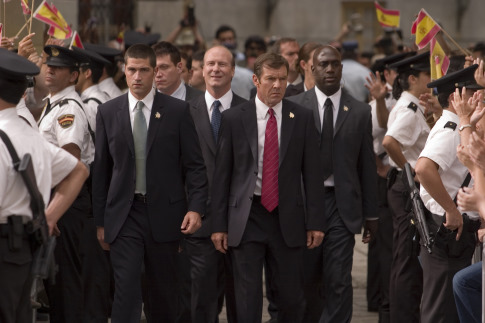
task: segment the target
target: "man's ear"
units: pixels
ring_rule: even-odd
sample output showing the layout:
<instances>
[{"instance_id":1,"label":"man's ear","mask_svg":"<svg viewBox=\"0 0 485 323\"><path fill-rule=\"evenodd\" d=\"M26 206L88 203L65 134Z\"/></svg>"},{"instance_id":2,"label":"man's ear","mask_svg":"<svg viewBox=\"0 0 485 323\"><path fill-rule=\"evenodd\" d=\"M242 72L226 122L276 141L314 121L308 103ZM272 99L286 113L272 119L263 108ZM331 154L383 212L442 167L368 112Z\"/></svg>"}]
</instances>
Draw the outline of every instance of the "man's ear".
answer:
<instances>
[{"instance_id":1,"label":"man's ear","mask_svg":"<svg viewBox=\"0 0 485 323\"><path fill-rule=\"evenodd\" d=\"M253 84L256 86L254 87L258 87L259 83L259 81L256 75L257 74L253 74L252 78L253 82Z\"/></svg>"}]
</instances>

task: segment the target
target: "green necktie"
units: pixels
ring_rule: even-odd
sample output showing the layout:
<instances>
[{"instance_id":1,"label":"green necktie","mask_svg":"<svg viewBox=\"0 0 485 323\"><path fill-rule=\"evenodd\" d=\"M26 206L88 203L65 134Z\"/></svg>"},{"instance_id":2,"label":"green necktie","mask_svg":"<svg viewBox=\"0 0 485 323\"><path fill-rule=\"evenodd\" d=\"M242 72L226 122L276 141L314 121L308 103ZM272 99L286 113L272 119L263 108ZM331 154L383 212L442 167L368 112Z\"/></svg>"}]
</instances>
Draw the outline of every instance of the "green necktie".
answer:
<instances>
[{"instance_id":1,"label":"green necktie","mask_svg":"<svg viewBox=\"0 0 485 323\"><path fill-rule=\"evenodd\" d=\"M135 111L133 125L133 135L135 152L136 164L136 179L135 192L137 193L146 194L146 152L147 132L147 128L146 119L143 113L143 109L144 105L142 101L138 101L135 107Z\"/></svg>"}]
</instances>

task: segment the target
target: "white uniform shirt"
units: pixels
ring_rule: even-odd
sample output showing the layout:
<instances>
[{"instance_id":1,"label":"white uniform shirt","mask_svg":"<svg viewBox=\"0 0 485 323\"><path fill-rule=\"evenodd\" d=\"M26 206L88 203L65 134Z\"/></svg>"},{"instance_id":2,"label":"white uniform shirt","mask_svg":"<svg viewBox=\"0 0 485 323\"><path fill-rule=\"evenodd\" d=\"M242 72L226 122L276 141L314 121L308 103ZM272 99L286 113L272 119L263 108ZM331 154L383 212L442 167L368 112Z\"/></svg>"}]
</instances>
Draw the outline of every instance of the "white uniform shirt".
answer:
<instances>
[{"instance_id":1,"label":"white uniform shirt","mask_svg":"<svg viewBox=\"0 0 485 323\"><path fill-rule=\"evenodd\" d=\"M27 108L24 97L22 98L16 107L17 113L20 116L27 120L32 128L37 131L39 130L36 122L32 114L28 108Z\"/></svg>"},{"instance_id":2,"label":"white uniform shirt","mask_svg":"<svg viewBox=\"0 0 485 323\"><path fill-rule=\"evenodd\" d=\"M262 182L263 164L264 150L265 136L266 126L270 116L268 112L269 107L264 104L256 94L255 101L256 107L256 111L258 134L258 172L254 194L257 195L261 195ZM282 101L281 101L273 107L274 115L276 119L277 124L278 140L278 146L280 146L281 140L281 133L282 111Z\"/></svg>"},{"instance_id":3,"label":"white uniform shirt","mask_svg":"<svg viewBox=\"0 0 485 323\"><path fill-rule=\"evenodd\" d=\"M77 163L77 159L67 152L49 143L35 130L18 117L15 107L0 111L0 127L9 137L20 159L27 153L31 153L37 183L39 190L43 197L46 207L49 202L51 189L56 185L73 170ZM12 160L6 145L0 139L0 223L3 224L7 223L7 217L13 215L19 215L24 217L24 223L28 222L32 217L32 213L30 207L30 196L20 175L14 170Z\"/></svg>"},{"instance_id":4,"label":"white uniform shirt","mask_svg":"<svg viewBox=\"0 0 485 323\"><path fill-rule=\"evenodd\" d=\"M460 143L460 137L458 129L459 121L459 117L455 114L447 110L443 110L443 114L432 129L430 133L425 147L419 157L425 157L430 159L436 163L439 167L438 172L446 190L452 199L454 199L459 189L463 183L468 172L467 168L461 163L457 157L456 152L457 147ZM445 211L432 197L422 185L419 192L427 209L431 212L438 215L444 215ZM474 212L465 212L472 218L478 218L478 214ZM453 122L456 129L451 128Z\"/></svg>"},{"instance_id":5,"label":"white uniform shirt","mask_svg":"<svg viewBox=\"0 0 485 323\"><path fill-rule=\"evenodd\" d=\"M113 79L114 78L109 77L99 82L98 85L101 91L103 92L111 99L115 98L123 94L122 91L118 88Z\"/></svg>"},{"instance_id":6,"label":"white uniform shirt","mask_svg":"<svg viewBox=\"0 0 485 323\"><path fill-rule=\"evenodd\" d=\"M386 133L387 127L382 128L379 125L377 117L376 104L376 99L373 100L368 103L371 107L372 121L372 127L373 145L375 154L379 155L386 152L382 144L382 142ZM392 92L392 86L386 83L386 87L389 91L387 96L385 99L385 104L388 111L391 111L397 101L392 95L391 90ZM387 155L383 160L384 163L387 164L389 163L389 159Z\"/></svg>"},{"instance_id":7,"label":"white uniform shirt","mask_svg":"<svg viewBox=\"0 0 485 323\"><path fill-rule=\"evenodd\" d=\"M208 111L209 120L212 121L212 117L213 105L214 101L219 100L220 104L222 105L218 108L221 113L226 110L230 108L233 96L232 90L227 91L223 96L218 99L215 99L207 90L205 93L205 100Z\"/></svg>"},{"instance_id":8,"label":"white uniform shirt","mask_svg":"<svg viewBox=\"0 0 485 323\"><path fill-rule=\"evenodd\" d=\"M100 104L107 102L109 99L108 95L103 92L101 92L97 84L91 86L81 93L81 99L85 108L85 111L87 115L89 124L94 132L96 129L96 117L98 106ZM95 99L102 103L99 103L91 98ZM86 103L83 101L87 101Z\"/></svg>"},{"instance_id":9,"label":"white uniform shirt","mask_svg":"<svg viewBox=\"0 0 485 323\"><path fill-rule=\"evenodd\" d=\"M413 95L406 91L404 91L392 110L391 110L388 121L388 128L386 136L391 136L400 143L403 155L413 168L414 168L420 153L424 147L430 130L424 115L424 109L419 103L419 99ZM410 103L414 103L417 107L416 111L408 107ZM390 165L396 167L397 165L391 158Z\"/></svg>"},{"instance_id":10,"label":"white uniform shirt","mask_svg":"<svg viewBox=\"0 0 485 323\"><path fill-rule=\"evenodd\" d=\"M51 110L46 114L46 110L43 111L38 124L39 130L43 137L53 144L61 148L66 145L72 143L77 145L81 151L81 161L86 165L92 164L94 158L94 152L92 149L92 140L88 130L87 121L87 117L84 106L82 108L76 103L71 100L61 106L59 102L64 99L73 99L83 105L82 100L76 92L74 86L69 86L53 96L48 96L51 106Z\"/></svg>"}]
</instances>

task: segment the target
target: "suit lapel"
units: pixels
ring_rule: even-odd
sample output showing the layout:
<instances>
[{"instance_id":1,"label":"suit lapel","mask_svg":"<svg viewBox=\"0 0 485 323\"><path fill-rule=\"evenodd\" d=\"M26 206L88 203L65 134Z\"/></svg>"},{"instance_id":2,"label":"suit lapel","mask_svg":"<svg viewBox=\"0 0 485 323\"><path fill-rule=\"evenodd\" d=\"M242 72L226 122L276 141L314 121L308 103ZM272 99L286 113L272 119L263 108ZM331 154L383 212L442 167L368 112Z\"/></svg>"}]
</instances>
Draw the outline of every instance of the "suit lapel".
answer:
<instances>
[{"instance_id":1,"label":"suit lapel","mask_svg":"<svg viewBox=\"0 0 485 323\"><path fill-rule=\"evenodd\" d=\"M250 146L254 161L257 166L258 160L258 132L257 127L256 108L254 100L252 100L246 105L242 108L242 121L246 136Z\"/></svg>"},{"instance_id":2,"label":"suit lapel","mask_svg":"<svg viewBox=\"0 0 485 323\"><path fill-rule=\"evenodd\" d=\"M156 92L151 112L149 123L147 138L147 145L146 154L148 155L153 142L157 132L163 119L163 105L162 100L160 95Z\"/></svg>"},{"instance_id":3,"label":"suit lapel","mask_svg":"<svg viewBox=\"0 0 485 323\"><path fill-rule=\"evenodd\" d=\"M306 92L304 106L307 106L312 107L316 129L318 130L319 134L321 134L322 128L322 120L320 119L319 106L314 87Z\"/></svg>"},{"instance_id":4,"label":"suit lapel","mask_svg":"<svg viewBox=\"0 0 485 323\"><path fill-rule=\"evenodd\" d=\"M117 117L120 124L120 128L124 135L129 148L132 154L134 154L134 143L131 123L130 119L130 115L128 99L128 95L126 93L124 103L119 109L117 113Z\"/></svg>"},{"instance_id":5,"label":"suit lapel","mask_svg":"<svg viewBox=\"0 0 485 323\"><path fill-rule=\"evenodd\" d=\"M196 110L196 114L197 118L194 120L199 130L201 135L204 139L208 145L212 153L215 155L216 151L216 147L208 114L207 105L205 101L205 97L201 96L198 101L196 106L192 107Z\"/></svg>"},{"instance_id":6,"label":"suit lapel","mask_svg":"<svg viewBox=\"0 0 485 323\"><path fill-rule=\"evenodd\" d=\"M337 134L341 127L343 123L349 114L351 109L351 107L348 103L347 97L343 90L342 91L338 115L337 118L334 131L334 138L336 134Z\"/></svg>"},{"instance_id":7,"label":"suit lapel","mask_svg":"<svg viewBox=\"0 0 485 323\"><path fill-rule=\"evenodd\" d=\"M279 166L283 161L287 151L290 139L291 139L294 126L294 118L299 116L293 115L293 106L289 107L288 102L283 101L282 111L281 138L280 147Z\"/></svg>"}]
</instances>

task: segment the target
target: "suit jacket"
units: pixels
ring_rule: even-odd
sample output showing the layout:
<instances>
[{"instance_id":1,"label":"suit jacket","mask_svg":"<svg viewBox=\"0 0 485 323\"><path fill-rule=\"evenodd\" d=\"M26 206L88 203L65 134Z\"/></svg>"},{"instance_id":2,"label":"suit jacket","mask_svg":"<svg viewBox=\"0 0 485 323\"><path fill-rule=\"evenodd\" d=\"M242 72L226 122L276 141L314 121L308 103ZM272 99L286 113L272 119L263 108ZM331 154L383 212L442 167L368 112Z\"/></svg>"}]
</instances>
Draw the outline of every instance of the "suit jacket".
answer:
<instances>
[{"instance_id":1,"label":"suit jacket","mask_svg":"<svg viewBox=\"0 0 485 323\"><path fill-rule=\"evenodd\" d=\"M181 238L180 227L184 216L188 210L204 214L207 197L207 181L206 172L195 127L190 114L190 108L187 103L160 93L156 92L150 116L147 138L146 168L147 207L153 238L159 242L173 241ZM93 183L93 209L96 225L105 227L105 240L108 244L114 241L129 214L135 192L135 158L133 137L129 111L128 93L99 106L97 115L96 142Z\"/></svg>"},{"instance_id":2,"label":"suit jacket","mask_svg":"<svg viewBox=\"0 0 485 323\"><path fill-rule=\"evenodd\" d=\"M279 193L279 216L280 228L285 242L289 247L304 246L306 242L306 230L323 230L325 223L323 194L324 190L318 150L318 136L311 111L303 108L287 100L283 100L278 179ZM228 232L228 246L237 247L241 241L250 212L258 171L258 134L255 102L253 100L223 112L216 158L216 167L218 175L213 177L211 215L213 219L213 232ZM304 203L302 188L302 180L305 191L307 218L305 218Z\"/></svg>"},{"instance_id":3,"label":"suit jacket","mask_svg":"<svg viewBox=\"0 0 485 323\"><path fill-rule=\"evenodd\" d=\"M343 89L338 114L334 129L333 154L333 172L335 183L335 191L337 206L339 213L348 229L354 233L360 233L364 218L378 218L377 207L377 180L375 158L373 147L371 109L369 105L356 100ZM315 126L321 136L322 122L319 115L317 98L314 88L289 99L313 111Z\"/></svg>"},{"instance_id":4,"label":"suit jacket","mask_svg":"<svg viewBox=\"0 0 485 323\"><path fill-rule=\"evenodd\" d=\"M217 146L214 140L206 103L204 94L194 100L190 101L191 107L190 111L193 118L199 139L200 144L206 167L207 173L209 193L212 186L212 179L214 174L216 150ZM211 229L210 203L211 199L209 194L205 216L204 215L202 227L195 233L191 235L194 237L208 237L212 234ZM231 108L248 101L237 95L233 91L233 97L231 103Z\"/></svg>"},{"instance_id":5,"label":"suit jacket","mask_svg":"<svg viewBox=\"0 0 485 323\"><path fill-rule=\"evenodd\" d=\"M204 92L185 84L186 92L186 94L185 101L188 102L204 94Z\"/></svg>"},{"instance_id":6,"label":"suit jacket","mask_svg":"<svg viewBox=\"0 0 485 323\"><path fill-rule=\"evenodd\" d=\"M304 92L304 83L303 81L295 85L291 84L287 86L285 93L285 97L287 97L294 96L303 92Z\"/></svg>"}]
</instances>

